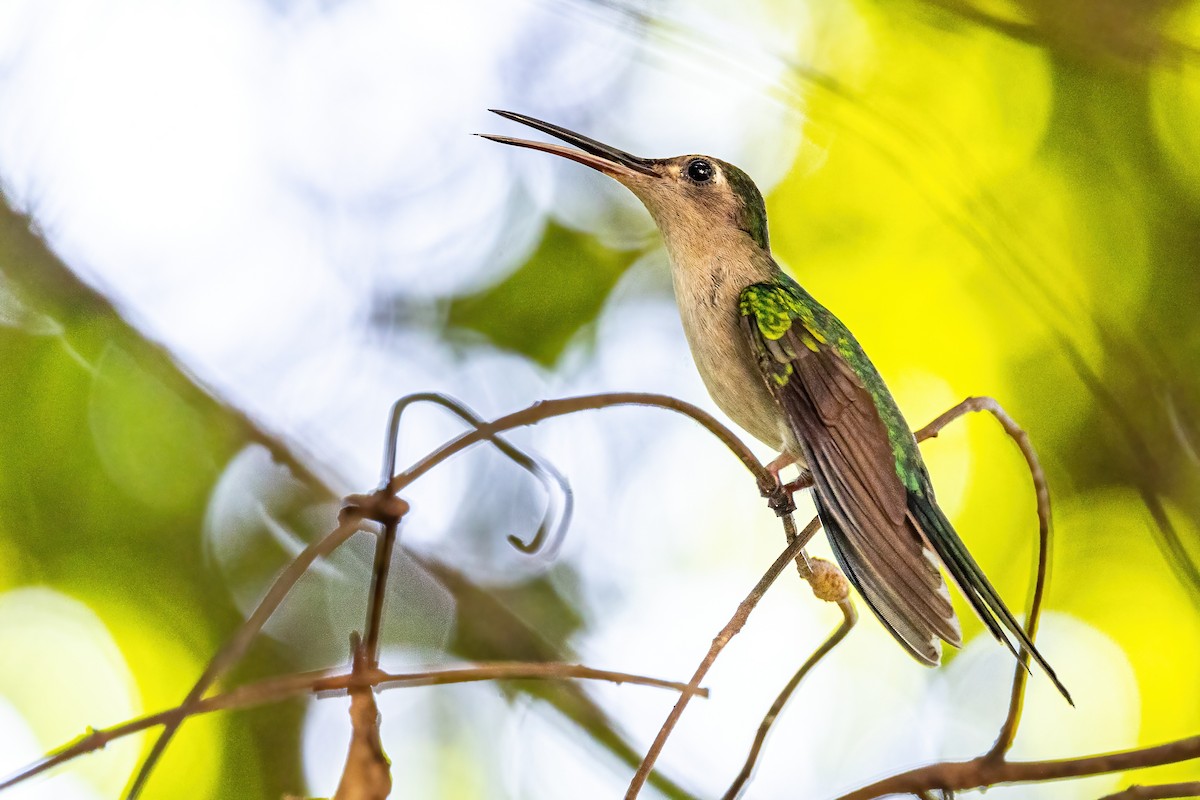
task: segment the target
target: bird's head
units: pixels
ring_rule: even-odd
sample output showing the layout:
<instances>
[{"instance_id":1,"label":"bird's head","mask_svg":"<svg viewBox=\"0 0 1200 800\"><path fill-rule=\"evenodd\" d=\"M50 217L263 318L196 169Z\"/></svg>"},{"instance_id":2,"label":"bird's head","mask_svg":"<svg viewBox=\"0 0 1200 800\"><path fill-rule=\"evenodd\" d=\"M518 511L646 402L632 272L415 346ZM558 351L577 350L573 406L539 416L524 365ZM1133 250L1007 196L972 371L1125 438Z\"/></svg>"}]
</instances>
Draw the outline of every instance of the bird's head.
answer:
<instances>
[{"instance_id":1,"label":"bird's head","mask_svg":"<svg viewBox=\"0 0 1200 800\"><path fill-rule=\"evenodd\" d=\"M692 251L702 252L724 237L746 237L746 242L764 251L769 251L765 205L761 194L749 176L737 167L710 156L688 155L659 159L648 159L635 156L561 127L513 112L493 110L497 114L553 136L575 147L481 133L486 139L555 154L588 166L612 177L630 189L645 205L662 233L665 242L675 261L687 260Z\"/></svg>"}]
</instances>

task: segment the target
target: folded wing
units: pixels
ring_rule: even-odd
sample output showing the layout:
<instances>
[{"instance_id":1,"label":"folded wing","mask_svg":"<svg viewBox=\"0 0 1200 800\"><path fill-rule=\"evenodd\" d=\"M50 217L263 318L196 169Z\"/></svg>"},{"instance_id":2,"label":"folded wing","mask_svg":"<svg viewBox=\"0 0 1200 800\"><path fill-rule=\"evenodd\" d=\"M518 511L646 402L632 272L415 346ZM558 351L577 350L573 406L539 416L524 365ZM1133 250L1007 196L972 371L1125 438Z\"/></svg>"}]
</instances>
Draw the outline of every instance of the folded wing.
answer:
<instances>
[{"instance_id":1,"label":"folded wing","mask_svg":"<svg viewBox=\"0 0 1200 800\"><path fill-rule=\"evenodd\" d=\"M867 388L832 343L824 342L796 316L785 324L775 315L763 326L753 304L742 302L747 333L757 349L764 376L804 450L802 455L813 475L816 505L837 560L877 617L916 658L930 665L940 663L941 641L961 645L961 631L934 556L909 512L907 490L899 476L886 427ZM778 287L764 286L760 291L783 291Z\"/></svg>"}]
</instances>

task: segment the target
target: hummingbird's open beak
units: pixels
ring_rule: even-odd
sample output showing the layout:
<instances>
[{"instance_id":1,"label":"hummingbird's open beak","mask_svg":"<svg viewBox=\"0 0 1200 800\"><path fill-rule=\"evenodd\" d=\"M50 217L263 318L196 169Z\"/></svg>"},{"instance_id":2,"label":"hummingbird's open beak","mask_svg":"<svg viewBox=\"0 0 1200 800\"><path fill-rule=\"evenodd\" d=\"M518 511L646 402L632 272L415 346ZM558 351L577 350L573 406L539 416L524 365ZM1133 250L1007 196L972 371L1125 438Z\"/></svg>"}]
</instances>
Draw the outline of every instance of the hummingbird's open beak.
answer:
<instances>
[{"instance_id":1,"label":"hummingbird's open beak","mask_svg":"<svg viewBox=\"0 0 1200 800\"><path fill-rule=\"evenodd\" d=\"M553 136L579 148L578 150L551 143L540 142L488 134L477 134L484 138L498 142L542 151L558 155L588 166L616 178L636 178L642 176L657 176L651 160L635 156L561 127L524 115L504 110L490 109L493 113L528 126Z\"/></svg>"}]
</instances>

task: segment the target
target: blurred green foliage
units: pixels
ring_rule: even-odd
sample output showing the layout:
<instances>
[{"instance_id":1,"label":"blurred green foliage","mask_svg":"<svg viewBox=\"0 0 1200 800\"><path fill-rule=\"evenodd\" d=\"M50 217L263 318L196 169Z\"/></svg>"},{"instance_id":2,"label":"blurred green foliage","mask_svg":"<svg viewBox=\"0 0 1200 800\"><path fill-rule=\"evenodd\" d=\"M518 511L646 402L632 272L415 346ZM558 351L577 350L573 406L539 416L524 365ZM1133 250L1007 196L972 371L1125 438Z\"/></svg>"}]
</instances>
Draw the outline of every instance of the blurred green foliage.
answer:
<instances>
[{"instance_id":1,"label":"blurred green foliage","mask_svg":"<svg viewBox=\"0 0 1200 800\"><path fill-rule=\"evenodd\" d=\"M552 367L577 332L596 318L614 285L635 258L633 254L607 248L592 238L551 223L545 230L540 245L525 265L497 284L472 294L452 299L449 303L447 321L451 329L466 329L481 334L497 346L526 355L544 366Z\"/></svg>"}]
</instances>

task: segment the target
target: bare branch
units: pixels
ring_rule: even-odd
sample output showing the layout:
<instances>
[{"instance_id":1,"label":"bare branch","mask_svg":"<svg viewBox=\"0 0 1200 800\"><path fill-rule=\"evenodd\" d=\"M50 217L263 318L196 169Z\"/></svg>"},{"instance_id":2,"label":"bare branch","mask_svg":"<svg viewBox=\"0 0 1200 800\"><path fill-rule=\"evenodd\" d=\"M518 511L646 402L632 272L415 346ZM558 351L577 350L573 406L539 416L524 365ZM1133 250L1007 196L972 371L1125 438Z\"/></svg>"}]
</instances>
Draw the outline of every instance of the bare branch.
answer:
<instances>
[{"instance_id":1,"label":"bare branch","mask_svg":"<svg viewBox=\"0 0 1200 800\"><path fill-rule=\"evenodd\" d=\"M532 540L527 543L510 534L507 540L517 548L527 553L537 552L549 541L551 554L560 542L573 514L573 494L567 480L550 462L536 458L498 435L486 436L501 453L539 480L547 493L548 504L542 523ZM381 487L386 488L395 473L401 416L408 407L419 402L433 403L447 409L468 425L478 430L484 425L483 419L468 407L454 398L440 393L414 393L401 398L394 403L389 415L381 481ZM563 507L558 511L556 499L561 494Z\"/></svg>"},{"instance_id":2,"label":"bare branch","mask_svg":"<svg viewBox=\"0 0 1200 800\"><path fill-rule=\"evenodd\" d=\"M382 504L418 477L457 452L483 440L496 441L496 434L512 428L530 425L556 416L619 405L639 405L665 408L693 418L724 443L755 476L764 495L778 497L782 490L740 439L708 413L695 406L665 395L638 393L612 393L545 401L482 425L468 418L474 428L430 454L404 473L395 476L379 491L358 500L370 499ZM314 549L333 539L340 529L304 551L279 577L260 606L212 661L185 699L183 706L193 706L216 679L241 658L249 644L297 581L317 557ZM178 721L166 725L142 765L127 794L128 800L136 800L178 726ZM376 569L373 574L376 586L373 590L368 632L378 629L386 570ZM376 553L377 564L390 550L395 531L390 535L385 531ZM368 515L361 514L355 520L353 529L321 556L333 550L357 530L357 520ZM398 413L394 412L388 426L398 425ZM389 468L395 450L386 457Z\"/></svg>"},{"instance_id":3,"label":"bare branch","mask_svg":"<svg viewBox=\"0 0 1200 800\"><path fill-rule=\"evenodd\" d=\"M398 520L388 520L377 539L367 608L365 649L366 657L372 667L377 667L379 663L380 639L382 627L382 616L385 603L386 591L393 551L398 529Z\"/></svg>"},{"instance_id":4,"label":"bare branch","mask_svg":"<svg viewBox=\"0 0 1200 800\"><path fill-rule=\"evenodd\" d=\"M699 685L718 656L731 639L739 633L752 611L789 562L803 558L803 548L820 527L819 519L814 517L801 534L790 537L788 545L738 607L731 619L713 640L708 652L696 670L689 684L694 687ZM690 696L685 694L677 701L632 779L625 796L629 800L637 796L649 776L662 749L690 700ZM792 519L789 514L784 520Z\"/></svg>"},{"instance_id":5,"label":"bare branch","mask_svg":"<svg viewBox=\"0 0 1200 800\"><path fill-rule=\"evenodd\" d=\"M635 797L653 770L653 766L693 694L704 694L698 685L729 641L740 631L754 607L790 560L794 560L801 577L813 584L814 572L802 549L820 526L816 518L798 535L788 493L729 429L696 406L660 394L614 393L546 401L486 423L460 405L439 396L415 395L398 402L388 428L394 436L404 404L426 399L451 409L474 428L430 453L405 472L390 476L378 493L352 499L362 506L349 509L339 528L309 548L280 575L254 613L212 661L184 702L174 710L107 731L90 734L0 785L1 789L124 734L161 724L164 729L130 789L129 798L135 798L175 730L190 714L269 702L274 695L382 685L391 680L378 670L378 629L390 555L398 522L408 508L394 494L446 459L481 441L491 441L513 460L536 473L538 463L497 436L501 432L578 411L625 405L660 407L691 417L724 443L755 476L761 490L781 516L789 544L718 635L688 684L666 684L682 693L631 781L626 797ZM368 678L311 673L259 684L205 700L202 694L241 657L252 640L309 565L347 540L367 517L385 524L377 550L371 606L368 612L366 666L359 670ZM1030 639L1035 634L1046 577L1049 542L1049 497L1043 474L1026 435L991 398L969 398L917 433L918 440L933 438L947 423L968 412L986 410L994 414L1023 451L1036 487L1041 534L1038 575L1033 592L1028 624ZM839 601L844 619L838 629L817 649L780 695L765 718L744 769L727 796L735 796L745 786L772 723L806 674L845 637L857 617L847 596ZM983 770L1027 766L1003 762L1019 723L1028 655L1024 654L1015 676L1009 716L990 755L968 762L932 765L931 770L983 764ZM907 790L920 796L933 788L970 788L937 782ZM458 682L455 676L442 672L426 674L427 683ZM564 665L541 664L545 677L565 677ZM388 471L394 471L396 443L389 438ZM616 680L619 673L608 673L605 679ZM493 672L483 680L505 676ZM918 771L894 777L897 781ZM532 676L528 668L519 676Z\"/></svg>"},{"instance_id":6,"label":"bare branch","mask_svg":"<svg viewBox=\"0 0 1200 800\"><path fill-rule=\"evenodd\" d=\"M532 553L540 549L549 538L552 545L558 545L572 516L573 498L570 487L564 476L548 463L542 462L498 436L489 434L485 437L504 455L538 479L547 493L547 508L540 526L528 544L510 534L508 541L523 552ZM376 544L365 630L365 646L372 666L378 666L382 619L391 560L397 534L397 524L387 520ZM484 424L482 419L464 404L446 395L438 393L415 393L399 398L391 407L386 431L380 493L384 493L395 472L401 420L404 410L419 401L436 404L450 411L469 426L478 431ZM557 511L556 484L564 499L561 515Z\"/></svg>"},{"instance_id":7,"label":"bare branch","mask_svg":"<svg viewBox=\"0 0 1200 800\"><path fill-rule=\"evenodd\" d=\"M1088 776L1143 768L1200 758L1200 735L1156 746L1079 758L1030 762L997 761L984 756L968 761L938 763L894 775L842 796L837 800L872 800L894 794L910 794L933 789L961 791L1012 783L1029 783Z\"/></svg>"},{"instance_id":8,"label":"bare branch","mask_svg":"<svg viewBox=\"0 0 1200 800\"><path fill-rule=\"evenodd\" d=\"M510 429L532 425L548 419L582 411L627 405L635 405L662 408L688 416L703 426L731 450L754 475L763 494L773 496L779 492L778 484L743 442L725 426L708 413L696 406L666 395L647 393L605 393L538 402L519 411L501 417L459 437L430 454L404 472L394 476L387 486L388 492L396 493L451 456L479 442Z\"/></svg>"}]
</instances>

